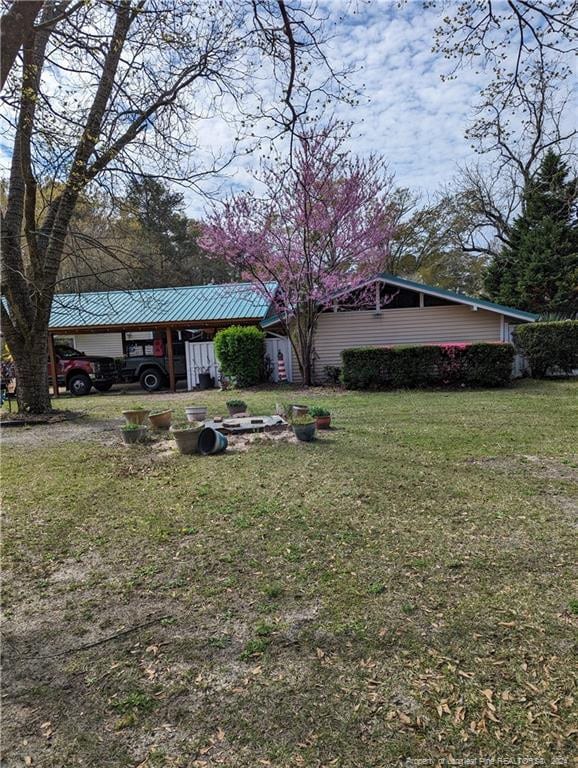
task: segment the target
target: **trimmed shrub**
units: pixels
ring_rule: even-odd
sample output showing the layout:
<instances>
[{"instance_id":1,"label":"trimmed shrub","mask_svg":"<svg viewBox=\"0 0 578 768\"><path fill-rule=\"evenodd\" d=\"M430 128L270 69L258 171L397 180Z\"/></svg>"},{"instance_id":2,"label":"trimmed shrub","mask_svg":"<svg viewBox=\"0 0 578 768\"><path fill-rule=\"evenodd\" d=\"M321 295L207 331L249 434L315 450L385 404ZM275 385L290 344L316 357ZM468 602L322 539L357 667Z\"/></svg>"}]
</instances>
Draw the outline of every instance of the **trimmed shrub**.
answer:
<instances>
[{"instance_id":1,"label":"trimmed shrub","mask_svg":"<svg viewBox=\"0 0 578 768\"><path fill-rule=\"evenodd\" d=\"M391 385L395 388L414 388L434 386L437 382L443 358L440 348L436 346L401 346L391 350Z\"/></svg>"},{"instance_id":2,"label":"trimmed shrub","mask_svg":"<svg viewBox=\"0 0 578 768\"><path fill-rule=\"evenodd\" d=\"M464 349L462 360L463 379L462 383L466 386L473 387L499 387L507 385L510 381L512 376L512 369L515 352L513 345L509 344L496 344L474 343Z\"/></svg>"},{"instance_id":3,"label":"trimmed shrub","mask_svg":"<svg viewBox=\"0 0 578 768\"><path fill-rule=\"evenodd\" d=\"M214 342L215 352L223 373L234 380L237 385L242 387L255 385L264 379L264 345L265 333L253 326L231 326L220 331L215 335Z\"/></svg>"},{"instance_id":4,"label":"trimmed shrub","mask_svg":"<svg viewBox=\"0 0 578 768\"><path fill-rule=\"evenodd\" d=\"M342 352L343 366L343 380L346 388L357 389L413 388L420 387L453 386L492 387L507 385L511 381L513 359L515 352L511 344L478 343L474 344L450 344L435 346L429 345L386 348L357 348L347 349Z\"/></svg>"},{"instance_id":5,"label":"trimmed shrub","mask_svg":"<svg viewBox=\"0 0 578 768\"><path fill-rule=\"evenodd\" d=\"M542 378L549 372L559 371L570 374L573 369L578 368L578 320L566 320L564 321L542 322L520 325L515 328L514 335L515 344L527 357L533 377Z\"/></svg>"}]
</instances>

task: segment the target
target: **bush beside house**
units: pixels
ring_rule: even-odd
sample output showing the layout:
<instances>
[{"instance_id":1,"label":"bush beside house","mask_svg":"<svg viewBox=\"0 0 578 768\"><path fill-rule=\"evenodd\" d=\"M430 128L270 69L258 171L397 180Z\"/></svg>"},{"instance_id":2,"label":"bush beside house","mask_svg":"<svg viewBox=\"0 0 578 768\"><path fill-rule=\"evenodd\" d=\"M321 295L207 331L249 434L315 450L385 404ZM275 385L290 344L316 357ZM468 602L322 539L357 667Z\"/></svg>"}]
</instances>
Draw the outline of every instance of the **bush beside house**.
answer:
<instances>
[{"instance_id":1,"label":"bush beside house","mask_svg":"<svg viewBox=\"0 0 578 768\"><path fill-rule=\"evenodd\" d=\"M527 358L533 376L539 378L543 377L549 372L555 372L570 373L578 367L578 320L563 320L565 321L541 322L519 326L515 329L514 336L515 344Z\"/></svg>"},{"instance_id":2,"label":"bush beside house","mask_svg":"<svg viewBox=\"0 0 578 768\"><path fill-rule=\"evenodd\" d=\"M264 347L265 333L253 326L231 326L218 332L214 339L214 349L222 371L224 375L234 380L235 384L242 387L251 386L262 381L264 374Z\"/></svg>"},{"instance_id":3,"label":"bush beside house","mask_svg":"<svg viewBox=\"0 0 578 768\"><path fill-rule=\"evenodd\" d=\"M430 345L383 348L352 348L343 351L343 381L346 387L353 389L375 389L453 386L490 387L505 386L510 382L515 351L511 344L476 343L472 344L449 344L437 346Z\"/></svg>"}]
</instances>

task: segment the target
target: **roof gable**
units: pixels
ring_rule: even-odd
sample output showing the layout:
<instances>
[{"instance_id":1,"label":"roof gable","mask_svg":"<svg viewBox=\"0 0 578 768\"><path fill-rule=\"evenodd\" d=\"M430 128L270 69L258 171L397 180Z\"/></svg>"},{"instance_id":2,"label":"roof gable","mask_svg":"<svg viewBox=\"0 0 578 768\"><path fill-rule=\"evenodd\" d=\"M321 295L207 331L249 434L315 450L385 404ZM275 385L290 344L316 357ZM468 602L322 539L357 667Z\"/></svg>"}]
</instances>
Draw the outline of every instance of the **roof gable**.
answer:
<instances>
[{"instance_id":1,"label":"roof gable","mask_svg":"<svg viewBox=\"0 0 578 768\"><path fill-rule=\"evenodd\" d=\"M527 321L534 321L538 319L538 315L521 310L509 307L466 295L460 293L439 288L400 277L385 272L379 274L373 279L367 282L369 284L378 280L401 287L464 304L477 308L485 309L489 311Z\"/></svg>"}]
</instances>

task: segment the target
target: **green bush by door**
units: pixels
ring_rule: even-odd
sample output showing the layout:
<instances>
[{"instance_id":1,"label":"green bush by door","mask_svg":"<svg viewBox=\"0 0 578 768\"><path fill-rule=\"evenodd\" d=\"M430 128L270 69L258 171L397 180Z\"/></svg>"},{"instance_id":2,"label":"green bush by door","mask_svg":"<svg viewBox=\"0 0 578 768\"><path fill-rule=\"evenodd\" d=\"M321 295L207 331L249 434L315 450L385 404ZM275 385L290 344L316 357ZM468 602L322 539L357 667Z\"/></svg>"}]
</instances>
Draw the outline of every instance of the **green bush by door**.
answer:
<instances>
[{"instance_id":1,"label":"green bush by door","mask_svg":"<svg viewBox=\"0 0 578 768\"><path fill-rule=\"evenodd\" d=\"M234 380L236 385L242 387L250 386L260 383L264 377L264 347L265 333L253 326L231 326L220 331L215 335L214 342L215 352L221 369L225 376Z\"/></svg>"}]
</instances>

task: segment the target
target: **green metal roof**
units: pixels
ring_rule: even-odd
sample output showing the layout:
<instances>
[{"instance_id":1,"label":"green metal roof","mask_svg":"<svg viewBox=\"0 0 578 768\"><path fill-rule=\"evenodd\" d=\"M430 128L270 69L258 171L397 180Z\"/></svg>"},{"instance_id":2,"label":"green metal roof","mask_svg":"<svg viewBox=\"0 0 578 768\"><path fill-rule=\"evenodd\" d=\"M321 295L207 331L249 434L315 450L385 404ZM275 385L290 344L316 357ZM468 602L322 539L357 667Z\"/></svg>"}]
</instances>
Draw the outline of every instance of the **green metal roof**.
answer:
<instances>
[{"instance_id":1,"label":"green metal roof","mask_svg":"<svg viewBox=\"0 0 578 768\"><path fill-rule=\"evenodd\" d=\"M361 286L354 286L352 290L380 281L399 287L424 293L493 312L525 321L538 321L539 315L487 301L460 293L432 286L383 272L368 280ZM263 328L272 326L278 323L280 319L277 314L260 321ZM336 297L346 295L350 291L341 291Z\"/></svg>"},{"instance_id":2,"label":"green metal roof","mask_svg":"<svg viewBox=\"0 0 578 768\"><path fill-rule=\"evenodd\" d=\"M269 299L255 287L248 283L234 283L230 284L208 285L154 289L92 292L73 294L55 294L52 307L49 327L61 329L68 328L125 326L182 323L198 324L202 322L236 320L260 320L266 316L270 303ZM268 288L273 291L276 285L272 284Z\"/></svg>"}]
</instances>

